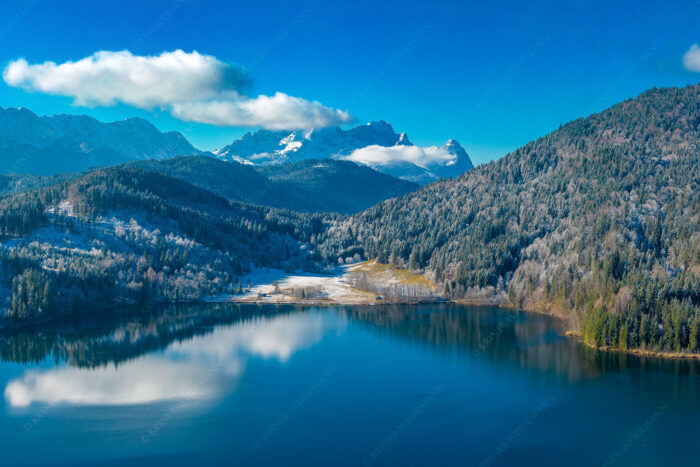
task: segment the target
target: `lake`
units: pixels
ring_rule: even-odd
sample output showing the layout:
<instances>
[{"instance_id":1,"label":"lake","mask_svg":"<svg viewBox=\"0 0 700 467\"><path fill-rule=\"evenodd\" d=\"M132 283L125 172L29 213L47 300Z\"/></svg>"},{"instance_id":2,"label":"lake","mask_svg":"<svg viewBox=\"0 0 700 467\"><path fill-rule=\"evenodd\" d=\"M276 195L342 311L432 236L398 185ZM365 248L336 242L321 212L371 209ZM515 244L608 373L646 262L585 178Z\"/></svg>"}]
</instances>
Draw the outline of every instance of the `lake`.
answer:
<instances>
[{"instance_id":1,"label":"lake","mask_svg":"<svg viewBox=\"0 0 700 467\"><path fill-rule=\"evenodd\" d=\"M561 334L559 322L549 317L493 308L445 305L354 307L324 307L221 305L171 306L67 323L54 330L21 330L0 335L0 379L4 395L0 412L1 465L91 464L170 465L483 465L697 465L700 428L700 367L696 361L666 360L595 351Z\"/></svg>"}]
</instances>

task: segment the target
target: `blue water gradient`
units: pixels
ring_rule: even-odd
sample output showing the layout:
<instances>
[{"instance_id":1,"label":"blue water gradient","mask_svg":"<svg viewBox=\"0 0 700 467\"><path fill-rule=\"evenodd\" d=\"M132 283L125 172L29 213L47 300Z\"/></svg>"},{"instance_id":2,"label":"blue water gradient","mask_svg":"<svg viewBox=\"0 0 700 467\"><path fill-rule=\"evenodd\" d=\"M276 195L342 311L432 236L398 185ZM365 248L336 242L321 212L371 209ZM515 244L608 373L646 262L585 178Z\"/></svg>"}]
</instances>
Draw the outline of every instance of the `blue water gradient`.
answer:
<instances>
[{"instance_id":1,"label":"blue water gradient","mask_svg":"<svg viewBox=\"0 0 700 467\"><path fill-rule=\"evenodd\" d=\"M496 309L449 305L364 307L272 307L215 305L202 307L171 307L73 325L57 330L24 330L0 336L0 381L5 395L0 406L0 449L3 465L91 465L95 463L141 465L591 465L694 465L699 431L698 363L691 361L670 361L594 351L560 334L561 324L547 317Z\"/></svg>"}]
</instances>

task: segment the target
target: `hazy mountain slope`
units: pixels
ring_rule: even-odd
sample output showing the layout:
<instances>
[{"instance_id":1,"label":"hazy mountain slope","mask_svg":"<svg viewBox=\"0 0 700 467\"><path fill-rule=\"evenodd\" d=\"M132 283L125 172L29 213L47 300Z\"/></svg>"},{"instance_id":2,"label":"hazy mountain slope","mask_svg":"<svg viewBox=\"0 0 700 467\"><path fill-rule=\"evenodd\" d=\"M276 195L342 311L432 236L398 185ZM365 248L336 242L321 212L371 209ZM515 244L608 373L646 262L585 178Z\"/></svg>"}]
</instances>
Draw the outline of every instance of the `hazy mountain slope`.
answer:
<instances>
[{"instance_id":1,"label":"hazy mountain slope","mask_svg":"<svg viewBox=\"0 0 700 467\"><path fill-rule=\"evenodd\" d=\"M48 186L79 176L79 174L61 174L53 176L21 175L8 175L0 174L0 196L7 195L11 195Z\"/></svg>"},{"instance_id":2,"label":"hazy mountain slope","mask_svg":"<svg viewBox=\"0 0 700 467\"><path fill-rule=\"evenodd\" d=\"M305 131L281 131L259 130L245 135L224 148L216 151L216 155L223 160L231 160L256 166L280 164L313 159L350 159L396 177L423 184L428 183L440 177L454 177L473 167L467 152L453 139L441 148L442 157L407 160L406 151L413 151L413 157L422 156L422 150L413 146L405 133L396 133L388 122L376 121L345 130L337 127L330 127ZM360 154L352 154L357 150L362 150ZM386 151L386 147L394 150ZM430 148L434 151L438 148Z\"/></svg>"},{"instance_id":3,"label":"hazy mountain slope","mask_svg":"<svg viewBox=\"0 0 700 467\"><path fill-rule=\"evenodd\" d=\"M0 108L0 158L2 162L1 173L28 173L42 175L50 175L58 173L82 171L92 167L113 165L132 160L201 154L178 132L162 133L146 120L135 118L109 123L105 123L84 115L71 115L39 116L27 109Z\"/></svg>"},{"instance_id":4,"label":"hazy mountain slope","mask_svg":"<svg viewBox=\"0 0 700 467\"><path fill-rule=\"evenodd\" d=\"M350 213L357 212L388 198L402 195L418 188L416 184L391 177L351 162L329 160L321 161L310 160L301 162L254 168L234 161L226 162L204 156L194 157L180 157L163 160L138 161L127 165L170 175L207 189L229 199L262 205L308 212L327 211Z\"/></svg>"},{"instance_id":5,"label":"hazy mountain slope","mask_svg":"<svg viewBox=\"0 0 700 467\"><path fill-rule=\"evenodd\" d=\"M211 191L223 197L228 199L264 205L275 205L283 202L283 191L278 186L256 171L253 167L234 162L225 162L205 156L194 156L192 157L176 157L171 159L138 161L126 164L127 166L156 172L178 178ZM296 200L296 194L292 192L291 197Z\"/></svg>"},{"instance_id":6,"label":"hazy mountain slope","mask_svg":"<svg viewBox=\"0 0 700 467\"><path fill-rule=\"evenodd\" d=\"M374 169L351 162L327 159L323 160L309 159L293 164L270 165L259 167L258 171L268 177L271 181L288 186L297 187L311 207L315 205L331 211L343 213L353 213L371 206L385 199L401 196L417 189L417 184L403 180L378 172Z\"/></svg>"},{"instance_id":7,"label":"hazy mountain slope","mask_svg":"<svg viewBox=\"0 0 700 467\"><path fill-rule=\"evenodd\" d=\"M426 269L452 298L484 298L508 301L518 306L563 313L569 318L571 329L580 329L589 343L621 347L647 347L669 351L700 350L700 86L682 88L654 89L588 118L576 120L494 162L479 167L454 180L437 182L401 198L387 201L334 226L320 250L331 261L358 253L402 266Z\"/></svg>"}]
</instances>

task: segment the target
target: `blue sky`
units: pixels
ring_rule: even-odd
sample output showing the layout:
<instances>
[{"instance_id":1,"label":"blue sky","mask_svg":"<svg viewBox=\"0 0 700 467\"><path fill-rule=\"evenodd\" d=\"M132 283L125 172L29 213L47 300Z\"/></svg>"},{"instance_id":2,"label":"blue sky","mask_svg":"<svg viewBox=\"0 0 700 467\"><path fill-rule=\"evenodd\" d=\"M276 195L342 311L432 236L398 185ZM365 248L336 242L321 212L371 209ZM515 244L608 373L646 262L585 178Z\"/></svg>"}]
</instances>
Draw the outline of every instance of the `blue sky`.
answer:
<instances>
[{"instance_id":1,"label":"blue sky","mask_svg":"<svg viewBox=\"0 0 700 467\"><path fill-rule=\"evenodd\" d=\"M0 3L0 66L4 69L11 61L23 58L29 63L76 61L100 51L129 51L136 56L150 56L177 50L198 52L247 69L251 82L246 91L252 96L283 93L347 112L359 123L383 118L420 145L443 144L449 137L459 140L477 163L491 160L573 119L600 110L652 87L694 84L700 81L700 73L684 69L683 57L700 39L700 1L618 2L586 0L567 2L310 2L122 1L118 2L9 0ZM106 121L135 116L146 117L162 130L181 130L197 147L215 150L251 129L180 121L163 108L124 104L77 106L73 97L52 95L0 82L0 107L24 106L39 114L85 113Z\"/></svg>"}]
</instances>

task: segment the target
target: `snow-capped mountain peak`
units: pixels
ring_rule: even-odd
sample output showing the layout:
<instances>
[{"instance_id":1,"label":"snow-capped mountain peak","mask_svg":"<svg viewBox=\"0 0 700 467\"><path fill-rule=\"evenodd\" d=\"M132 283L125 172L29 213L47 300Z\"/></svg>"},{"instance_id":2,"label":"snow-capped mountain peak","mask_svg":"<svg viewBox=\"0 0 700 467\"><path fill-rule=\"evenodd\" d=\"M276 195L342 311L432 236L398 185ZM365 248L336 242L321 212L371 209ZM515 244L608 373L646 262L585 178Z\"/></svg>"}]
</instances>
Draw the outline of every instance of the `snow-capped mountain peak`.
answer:
<instances>
[{"instance_id":1,"label":"snow-capped mountain peak","mask_svg":"<svg viewBox=\"0 0 700 467\"><path fill-rule=\"evenodd\" d=\"M403 132L399 135L399 139L395 145L411 146L414 144L409 140L408 135L404 132Z\"/></svg>"},{"instance_id":2,"label":"snow-capped mountain peak","mask_svg":"<svg viewBox=\"0 0 700 467\"><path fill-rule=\"evenodd\" d=\"M413 145L406 133L396 133L389 122L380 120L371 122L348 129L329 127L303 131L283 131L261 130L247 134L214 153L221 159L239 161L260 165L277 164L312 159L347 159L371 166L377 170L401 178L422 183L426 183L440 177L455 176L473 167L466 152L456 140L450 139L443 148L437 146L422 148Z\"/></svg>"},{"instance_id":3,"label":"snow-capped mountain peak","mask_svg":"<svg viewBox=\"0 0 700 467\"><path fill-rule=\"evenodd\" d=\"M455 139L451 139L441 148L454 157L444 164L433 168L435 175L439 177L451 177L459 175L473 168L473 165L465 149Z\"/></svg>"}]
</instances>

